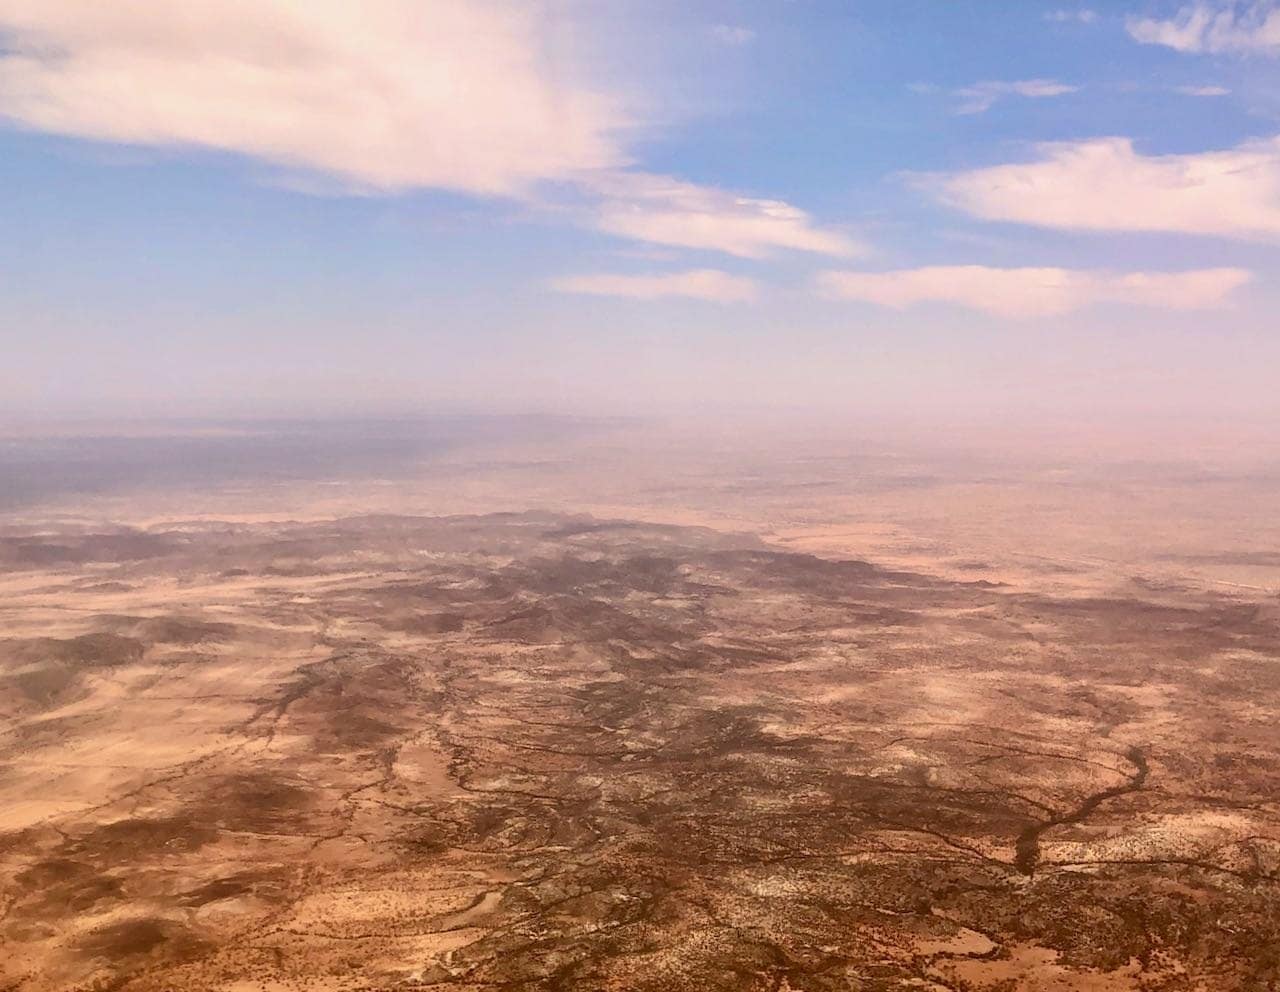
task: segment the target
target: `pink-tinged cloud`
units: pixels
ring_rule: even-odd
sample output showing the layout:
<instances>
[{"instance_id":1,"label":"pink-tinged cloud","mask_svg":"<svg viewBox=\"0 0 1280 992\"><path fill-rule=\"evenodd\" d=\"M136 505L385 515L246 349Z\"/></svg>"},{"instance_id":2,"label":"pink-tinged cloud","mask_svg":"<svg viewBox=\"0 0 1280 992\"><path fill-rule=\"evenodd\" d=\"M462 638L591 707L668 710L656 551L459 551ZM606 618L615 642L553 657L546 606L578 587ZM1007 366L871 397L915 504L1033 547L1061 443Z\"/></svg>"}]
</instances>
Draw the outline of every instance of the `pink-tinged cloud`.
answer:
<instances>
[{"instance_id":1,"label":"pink-tinged cloud","mask_svg":"<svg viewBox=\"0 0 1280 992\"><path fill-rule=\"evenodd\" d=\"M1232 292L1248 282L1252 275L1245 270L1225 268L1172 272L1116 273L1098 270L1072 270L1060 268L996 268L976 265L942 266L882 272L825 272L818 277L818 289L829 298L860 301L900 309L927 302L951 304L1004 317L1023 318L1059 315L1100 303L1108 303L1179 310L1221 306Z\"/></svg>"},{"instance_id":2,"label":"pink-tinged cloud","mask_svg":"<svg viewBox=\"0 0 1280 992\"><path fill-rule=\"evenodd\" d=\"M596 274L567 276L552 281L551 287L559 292L649 300L677 297L691 298L721 303L737 303L754 301L758 296L758 288L752 280L716 270L702 269L654 275Z\"/></svg>"},{"instance_id":3,"label":"pink-tinged cloud","mask_svg":"<svg viewBox=\"0 0 1280 992\"><path fill-rule=\"evenodd\" d=\"M1034 160L926 178L920 183L946 204L979 218L1070 230L1167 232L1269 240L1280 236L1280 138L1245 143L1229 150L1177 155L1142 155L1126 138L1108 138L1070 143L1052 143L1039 146Z\"/></svg>"},{"instance_id":4,"label":"pink-tinged cloud","mask_svg":"<svg viewBox=\"0 0 1280 992\"><path fill-rule=\"evenodd\" d=\"M1225 87L1214 85L1204 85L1202 86L1177 86L1173 90L1181 95L1212 98L1230 95L1231 91Z\"/></svg>"},{"instance_id":5,"label":"pink-tinged cloud","mask_svg":"<svg viewBox=\"0 0 1280 992\"><path fill-rule=\"evenodd\" d=\"M817 227L804 212L782 201L755 198L633 171L622 138L640 123L623 101L598 91L573 68L581 59L565 12L549 18L545 6L501 0L362 0L0 0L0 116L32 129L87 139L144 146L199 147L237 153L287 170L290 188L389 193L421 188L443 188L471 194L536 198L538 184L557 184L587 198L582 223L637 241L759 258L781 249L850 255L856 245L842 234ZM746 29L733 29L727 40L744 42Z\"/></svg>"},{"instance_id":6,"label":"pink-tinged cloud","mask_svg":"<svg viewBox=\"0 0 1280 992\"><path fill-rule=\"evenodd\" d=\"M1055 97L1078 92L1079 87L1050 79L1031 79L1014 81L985 81L954 91L954 95L962 99L956 113L964 115L984 113L1003 97L1014 96L1035 99Z\"/></svg>"},{"instance_id":7,"label":"pink-tinged cloud","mask_svg":"<svg viewBox=\"0 0 1280 992\"><path fill-rule=\"evenodd\" d=\"M1046 20L1054 23L1063 24L1075 22L1086 26L1097 22L1099 16L1095 10L1087 9L1057 9L1044 14Z\"/></svg>"},{"instance_id":8,"label":"pink-tinged cloud","mask_svg":"<svg viewBox=\"0 0 1280 992\"><path fill-rule=\"evenodd\" d=\"M7 37L0 63L0 115L32 129L76 137L149 146L197 146L243 154L288 169L315 172L379 192L431 186L481 194L511 194L539 180L571 178L582 171L618 166L626 159L615 135L631 123L619 104L574 75L563 53L564 39L549 37L535 5L486 0L123 0L0 0L0 31ZM554 40L558 59L547 57Z\"/></svg>"},{"instance_id":9,"label":"pink-tinged cloud","mask_svg":"<svg viewBox=\"0 0 1280 992\"><path fill-rule=\"evenodd\" d=\"M1280 54L1280 6L1270 0L1258 2L1195 3L1184 7L1171 19L1130 18L1126 25L1130 36L1140 43L1163 46L1185 53L1246 54Z\"/></svg>"},{"instance_id":10,"label":"pink-tinged cloud","mask_svg":"<svg viewBox=\"0 0 1280 992\"><path fill-rule=\"evenodd\" d=\"M782 249L848 257L863 253L865 248L845 233L816 226L807 213L782 201L741 196L727 191L688 183L669 177L637 173L619 173L597 177L592 188L600 199L595 222L601 230L624 237L668 246L717 251L748 258L764 258Z\"/></svg>"}]
</instances>

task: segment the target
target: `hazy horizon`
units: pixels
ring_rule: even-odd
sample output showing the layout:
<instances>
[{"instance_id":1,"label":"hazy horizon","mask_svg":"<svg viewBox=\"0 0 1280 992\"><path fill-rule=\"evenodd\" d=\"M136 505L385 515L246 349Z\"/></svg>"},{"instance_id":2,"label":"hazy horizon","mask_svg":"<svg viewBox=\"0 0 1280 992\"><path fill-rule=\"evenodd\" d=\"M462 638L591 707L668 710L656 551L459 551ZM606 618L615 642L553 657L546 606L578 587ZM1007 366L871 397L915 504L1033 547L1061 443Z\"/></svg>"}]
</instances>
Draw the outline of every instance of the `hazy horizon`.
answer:
<instances>
[{"instance_id":1,"label":"hazy horizon","mask_svg":"<svg viewBox=\"0 0 1280 992\"><path fill-rule=\"evenodd\" d=\"M0 249L0 419L408 416L446 412L718 417L803 413L910 422L1069 424L1078 417L1153 436L1162 418L1202 419L1222 431L1280 425L1279 363L1280 101L1274 4L1137 0L973 4L800 2L583 4L384 0L360 8L282 0L236 6L231 18L212 0L166 4L0 0L0 213L10 234Z\"/></svg>"}]
</instances>

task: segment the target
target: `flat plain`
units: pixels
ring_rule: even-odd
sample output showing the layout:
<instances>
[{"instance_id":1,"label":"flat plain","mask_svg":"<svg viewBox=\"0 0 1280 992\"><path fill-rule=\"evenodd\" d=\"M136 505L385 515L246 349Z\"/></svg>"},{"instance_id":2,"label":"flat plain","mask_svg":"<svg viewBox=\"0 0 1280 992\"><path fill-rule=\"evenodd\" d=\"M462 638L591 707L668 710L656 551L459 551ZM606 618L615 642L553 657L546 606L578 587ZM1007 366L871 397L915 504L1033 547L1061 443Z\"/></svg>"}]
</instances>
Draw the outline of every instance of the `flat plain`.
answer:
<instances>
[{"instance_id":1,"label":"flat plain","mask_svg":"<svg viewBox=\"0 0 1280 992\"><path fill-rule=\"evenodd\" d=\"M670 438L649 447L610 435L428 457L411 471L120 486L43 493L7 510L0 532L0 988L14 992L374 990L938 990L1127 992L1275 989L1280 983L1280 550L1268 471L829 454L833 446L733 449Z\"/></svg>"}]
</instances>

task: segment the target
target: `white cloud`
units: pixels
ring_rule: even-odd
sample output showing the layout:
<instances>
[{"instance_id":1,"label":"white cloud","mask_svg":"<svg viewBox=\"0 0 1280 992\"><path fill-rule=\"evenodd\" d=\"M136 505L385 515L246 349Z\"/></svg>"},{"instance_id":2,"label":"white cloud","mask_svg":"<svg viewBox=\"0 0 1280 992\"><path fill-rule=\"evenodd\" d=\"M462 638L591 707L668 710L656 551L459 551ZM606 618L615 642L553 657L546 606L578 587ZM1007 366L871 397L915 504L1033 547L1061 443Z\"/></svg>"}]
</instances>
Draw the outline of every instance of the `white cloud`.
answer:
<instances>
[{"instance_id":1,"label":"white cloud","mask_svg":"<svg viewBox=\"0 0 1280 992\"><path fill-rule=\"evenodd\" d=\"M1058 315L1102 302L1178 310L1210 307L1222 304L1230 293L1250 280L1248 271L1226 268L1167 273L1115 273L1098 270L1073 270L1058 268L996 268L974 265L929 267L885 272L825 272L818 277L819 290L832 298L862 301L895 308L905 308L921 302L944 302L1013 319Z\"/></svg>"},{"instance_id":2,"label":"white cloud","mask_svg":"<svg viewBox=\"0 0 1280 992\"><path fill-rule=\"evenodd\" d=\"M0 57L0 113L27 127L71 136L142 145L192 145L241 153L285 168L311 170L379 191L434 186L482 194L509 194L537 180L568 178L583 170L614 166L625 160L614 136L628 122L619 105L574 78L564 64L548 64L546 28L533 15L533 6L482 0L372 0L356 5L339 0L42 0L0 0L0 28L9 33L9 53Z\"/></svg>"},{"instance_id":3,"label":"white cloud","mask_svg":"<svg viewBox=\"0 0 1280 992\"><path fill-rule=\"evenodd\" d=\"M1141 155L1126 138L1108 138L1038 146L1038 157L1030 162L1001 165L926 179L922 183L946 203L979 218L1061 229L1108 231L1159 231L1255 239L1280 238L1280 138L1246 143L1230 150L1178 155Z\"/></svg>"},{"instance_id":4,"label":"white cloud","mask_svg":"<svg viewBox=\"0 0 1280 992\"><path fill-rule=\"evenodd\" d=\"M756 32L752 29L742 26L723 24L717 24L711 28L712 36L721 43L732 46L740 46L748 44L756 38Z\"/></svg>"},{"instance_id":5,"label":"white cloud","mask_svg":"<svg viewBox=\"0 0 1280 992\"><path fill-rule=\"evenodd\" d=\"M597 226L603 231L628 238L671 246L718 251L746 258L762 258L782 249L850 257L863 251L861 245L842 233L817 227L805 212L782 201L745 197L714 188L691 184L669 177L637 173L615 173L596 176L591 187L600 200L595 216Z\"/></svg>"},{"instance_id":6,"label":"white cloud","mask_svg":"<svg viewBox=\"0 0 1280 992\"><path fill-rule=\"evenodd\" d=\"M1209 85L1207 86L1183 86L1175 87L1175 92L1188 96L1203 97L1220 97L1229 95L1231 91L1221 86Z\"/></svg>"},{"instance_id":7,"label":"white cloud","mask_svg":"<svg viewBox=\"0 0 1280 992\"><path fill-rule=\"evenodd\" d=\"M1080 88L1049 79L1034 79L1018 81L983 81L953 92L963 101L956 111L961 114L984 113L1000 99L1007 96L1019 96L1029 98L1049 98L1076 92Z\"/></svg>"},{"instance_id":8,"label":"white cloud","mask_svg":"<svg viewBox=\"0 0 1280 992\"><path fill-rule=\"evenodd\" d=\"M1126 25L1130 36L1140 43L1158 45L1189 53L1280 54L1280 5L1265 1L1246 4L1199 2L1183 7L1173 19L1130 18Z\"/></svg>"},{"instance_id":9,"label":"white cloud","mask_svg":"<svg viewBox=\"0 0 1280 992\"><path fill-rule=\"evenodd\" d=\"M1098 20L1098 13L1091 9L1059 9L1047 12L1044 19L1056 23L1067 23L1074 22L1082 24L1092 24Z\"/></svg>"},{"instance_id":10,"label":"white cloud","mask_svg":"<svg viewBox=\"0 0 1280 992\"><path fill-rule=\"evenodd\" d=\"M30 129L119 144L208 148L239 154L286 170L282 182L297 190L392 193L425 187L533 199L551 182L588 197L588 224L639 241L758 257L780 249L849 254L855 246L843 235L816 227L807 215L791 205L625 170L632 163L622 139L640 124L622 100L600 92L574 70L576 26L558 7L496 0L167 0L0 0L0 115ZM748 29L722 26L723 41L748 42Z\"/></svg>"},{"instance_id":11,"label":"white cloud","mask_svg":"<svg viewBox=\"0 0 1280 992\"><path fill-rule=\"evenodd\" d=\"M589 274L563 277L552 281L551 288L561 292L648 300L676 297L692 298L723 303L748 302L758 298L757 285L749 278L734 276L718 270L701 269L660 275Z\"/></svg>"}]
</instances>

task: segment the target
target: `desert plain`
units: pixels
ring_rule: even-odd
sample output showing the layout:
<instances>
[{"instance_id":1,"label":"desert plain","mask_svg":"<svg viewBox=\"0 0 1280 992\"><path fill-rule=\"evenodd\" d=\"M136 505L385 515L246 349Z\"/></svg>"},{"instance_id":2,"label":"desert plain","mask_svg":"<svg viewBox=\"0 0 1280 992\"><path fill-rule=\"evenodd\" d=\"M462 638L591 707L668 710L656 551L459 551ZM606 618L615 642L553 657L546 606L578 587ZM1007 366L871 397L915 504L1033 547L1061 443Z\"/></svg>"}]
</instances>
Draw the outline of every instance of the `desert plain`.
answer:
<instances>
[{"instance_id":1,"label":"desert plain","mask_svg":"<svg viewBox=\"0 0 1280 992\"><path fill-rule=\"evenodd\" d=\"M1117 459L1042 448L1016 459L847 442L635 435L626 424L581 430L484 428L456 447L407 443L405 429L331 442L275 426L247 438L202 434L175 448L135 437L105 460L100 444L30 435L7 440L0 554L0 985L5 992L292 992L296 990L931 990L935 992L1260 992L1280 987L1280 465Z\"/></svg>"}]
</instances>

